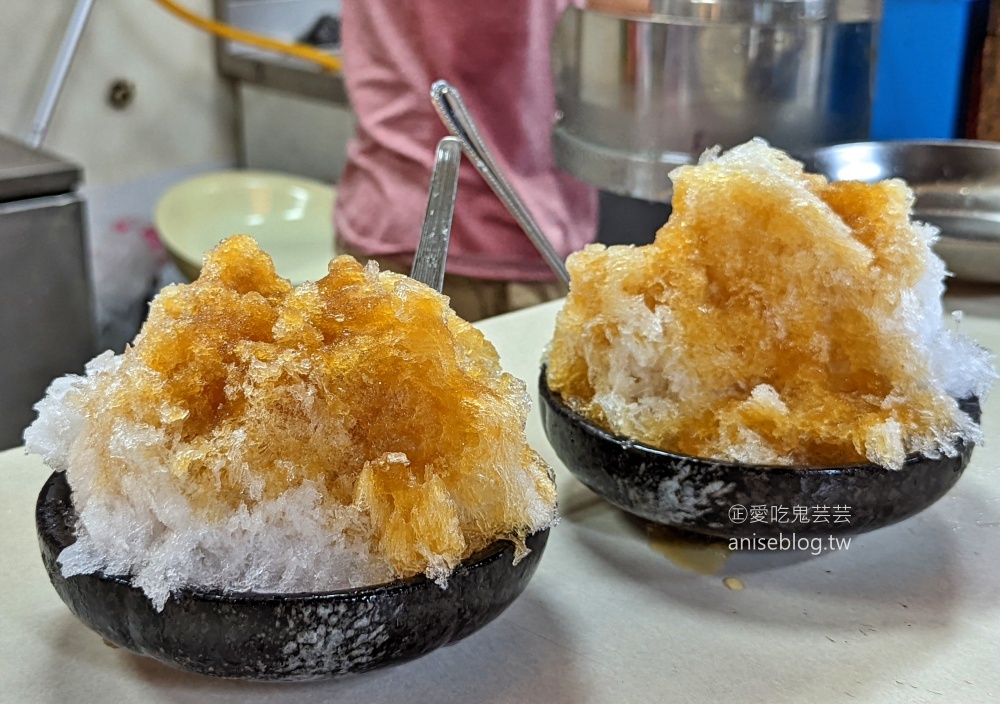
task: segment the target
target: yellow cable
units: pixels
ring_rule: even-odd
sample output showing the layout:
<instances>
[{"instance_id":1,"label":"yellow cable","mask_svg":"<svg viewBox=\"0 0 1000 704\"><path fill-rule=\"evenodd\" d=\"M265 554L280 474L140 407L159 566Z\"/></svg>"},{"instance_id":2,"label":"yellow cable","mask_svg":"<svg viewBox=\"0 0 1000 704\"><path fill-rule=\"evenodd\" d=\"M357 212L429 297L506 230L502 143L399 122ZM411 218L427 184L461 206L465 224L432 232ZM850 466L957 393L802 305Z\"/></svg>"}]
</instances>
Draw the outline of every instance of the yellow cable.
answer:
<instances>
[{"instance_id":1,"label":"yellow cable","mask_svg":"<svg viewBox=\"0 0 1000 704\"><path fill-rule=\"evenodd\" d=\"M178 17L199 28L222 38L297 57L318 64L326 70L335 73L341 71L341 62L338 57L304 44L283 42L270 37L234 27L194 13L179 5L172 0L153 0L165 9Z\"/></svg>"}]
</instances>

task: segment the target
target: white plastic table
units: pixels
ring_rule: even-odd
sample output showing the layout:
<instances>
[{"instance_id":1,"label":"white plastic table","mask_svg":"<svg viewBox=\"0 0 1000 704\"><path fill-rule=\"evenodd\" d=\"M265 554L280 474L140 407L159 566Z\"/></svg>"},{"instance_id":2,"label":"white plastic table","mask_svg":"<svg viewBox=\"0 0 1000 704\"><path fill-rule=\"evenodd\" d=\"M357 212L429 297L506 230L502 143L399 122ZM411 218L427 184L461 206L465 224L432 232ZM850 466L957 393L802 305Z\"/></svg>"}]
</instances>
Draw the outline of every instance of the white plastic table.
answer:
<instances>
[{"instance_id":1,"label":"white plastic table","mask_svg":"<svg viewBox=\"0 0 1000 704\"><path fill-rule=\"evenodd\" d=\"M540 703L575 702L960 702L974 704L1000 698L1000 390L984 403L985 447L979 447L959 484L932 508L900 524L852 539L849 548L814 556L807 552L748 552L731 555L718 575L704 576L680 568L652 547L643 526L593 495L559 464L544 436L535 409L529 418L528 439L556 469L563 520L554 530L536 576L521 597L495 621L467 639L406 664L340 680L285 685L223 681L187 674L110 647L73 617L49 585L38 552L33 521L34 500L49 471L20 448L0 454L0 701L39 704L334 702ZM558 302L485 321L480 326L499 349L505 368L536 386L539 356L551 333ZM1000 351L1000 288L969 290L949 297L949 306L966 310L963 329L993 351ZM725 577L739 577L746 589L736 592L722 584Z\"/></svg>"}]
</instances>

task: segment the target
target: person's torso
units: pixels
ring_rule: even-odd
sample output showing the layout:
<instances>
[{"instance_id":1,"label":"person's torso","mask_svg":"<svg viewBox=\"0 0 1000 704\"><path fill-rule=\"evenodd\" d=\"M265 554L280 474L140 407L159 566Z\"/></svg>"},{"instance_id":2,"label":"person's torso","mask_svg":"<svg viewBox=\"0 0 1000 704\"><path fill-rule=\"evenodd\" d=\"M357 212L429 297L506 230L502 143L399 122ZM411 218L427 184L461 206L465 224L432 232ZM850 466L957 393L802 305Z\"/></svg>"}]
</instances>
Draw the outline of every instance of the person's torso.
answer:
<instances>
[{"instance_id":1,"label":"person's torso","mask_svg":"<svg viewBox=\"0 0 1000 704\"><path fill-rule=\"evenodd\" d=\"M358 121L356 137L350 145L348 166L340 184L336 219L339 235L356 248L374 255L409 256L415 251L424 211L436 143L446 134L429 101L430 84L444 78L460 91L499 164L563 256L593 240L596 223L596 196L591 188L554 169L550 137L555 107L549 60L552 31L562 9L551 2L524 0L461 3L433 0L412 3L348 0L343 5L345 78ZM462 163L448 271L475 277L526 280L551 279L551 272L525 236L469 162Z\"/></svg>"}]
</instances>

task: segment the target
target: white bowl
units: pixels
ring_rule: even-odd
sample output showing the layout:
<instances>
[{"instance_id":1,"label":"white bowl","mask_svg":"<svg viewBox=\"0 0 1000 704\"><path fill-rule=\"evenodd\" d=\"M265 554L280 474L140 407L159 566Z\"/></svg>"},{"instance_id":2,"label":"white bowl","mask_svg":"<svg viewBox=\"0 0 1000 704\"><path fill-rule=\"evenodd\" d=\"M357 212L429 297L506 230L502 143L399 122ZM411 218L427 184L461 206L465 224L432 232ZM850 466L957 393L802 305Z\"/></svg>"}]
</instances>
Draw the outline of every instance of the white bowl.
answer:
<instances>
[{"instance_id":1,"label":"white bowl","mask_svg":"<svg viewBox=\"0 0 1000 704\"><path fill-rule=\"evenodd\" d=\"M277 273L296 285L326 276L328 263L334 256L334 231L332 219L336 193L333 187L314 180L272 172L254 171L226 171L197 176L171 187L158 201L154 215L154 222L163 243L183 274L192 280L197 277L204 253L232 234L246 234L252 236L274 261Z\"/></svg>"}]
</instances>

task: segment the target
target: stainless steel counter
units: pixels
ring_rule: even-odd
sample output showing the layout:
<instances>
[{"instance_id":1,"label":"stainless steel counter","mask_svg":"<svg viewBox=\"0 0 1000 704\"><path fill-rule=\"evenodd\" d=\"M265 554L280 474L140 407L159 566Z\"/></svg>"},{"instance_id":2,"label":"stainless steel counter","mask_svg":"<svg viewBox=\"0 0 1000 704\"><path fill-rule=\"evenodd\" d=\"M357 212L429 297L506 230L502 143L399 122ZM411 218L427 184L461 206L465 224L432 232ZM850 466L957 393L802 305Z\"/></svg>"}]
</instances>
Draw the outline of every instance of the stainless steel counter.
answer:
<instances>
[{"instance_id":1,"label":"stainless steel counter","mask_svg":"<svg viewBox=\"0 0 1000 704\"><path fill-rule=\"evenodd\" d=\"M221 75L231 80L345 106L348 102L342 74L329 73L306 61L222 40L216 40L217 65ZM296 40L321 13L339 14L340 0L257 0L253 1L213 0L214 13L217 18L238 27L287 41ZM337 53L336 48L329 48L332 55Z\"/></svg>"},{"instance_id":2,"label":"stainless steel counter","mask_svg":"<svg viewBox=\"0 0 1000 704\"><path fill-rule=\"evenodd\" d=\"M325 181L338 181L346 160L346 144L355 127L343 75L330 73L307 61L216 38L216 62L219 73L229 84L233 100L234 131L238 137L238 163L243 167L290 172ZM214 15L221 20L240 28L286 41L293 41L305 35L321 15L339 17L341 0L213 0ZM316 47L338 56L339 47L327 45Z\"/></svg>"}]
</instances>

